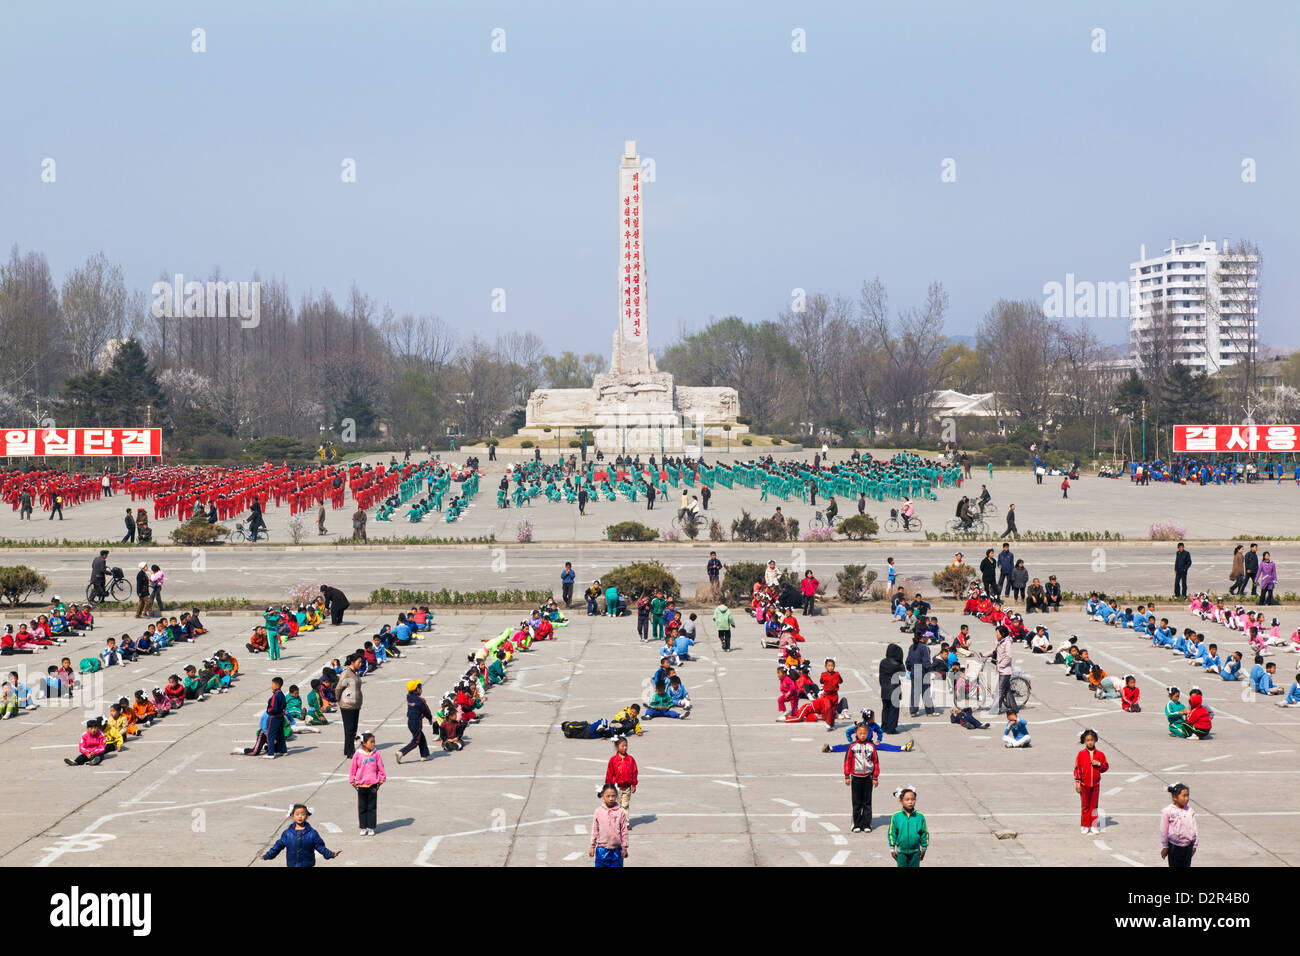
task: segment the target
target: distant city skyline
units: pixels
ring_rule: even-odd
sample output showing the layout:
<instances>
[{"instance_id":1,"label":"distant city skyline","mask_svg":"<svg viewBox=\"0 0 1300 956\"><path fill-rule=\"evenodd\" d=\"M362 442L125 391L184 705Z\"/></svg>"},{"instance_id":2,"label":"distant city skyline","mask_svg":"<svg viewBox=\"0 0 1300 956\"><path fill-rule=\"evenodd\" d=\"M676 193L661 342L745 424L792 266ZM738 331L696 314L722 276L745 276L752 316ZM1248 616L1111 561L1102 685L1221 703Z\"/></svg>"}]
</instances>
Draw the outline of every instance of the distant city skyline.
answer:
<instances>
[{"instance_id":1,"label":"distant city skyline","mask_svg":"<svg viewBox=\"0 0 1300 956\"><path fill-rule=\"evenodd\" d=\"M655 166L644 192L653 352L727 314L762 322L789 308L795 289L855 299L863 282L879 275L895 308L919 304L933 279L951 294L947 332L966 337L999 298L1042 300L1048 282L1126 283L1135 250L1206 237L1253 240L1261 250L1260 336L1266 346L1300 346L1292 214L1299 208L1296 47L1300 47L1300 18L1291 4L1263 4L1226 17L1222 5L1198 2L1051 8L1031 3L888 8L782 3L657 4L652 8L496 3L470 10L420 3L287 3L250 11L213 3L27 6L0 12L0 80L13 92L0 159L0 242L47 255L56 283L98 250L123 267L128 287L147 296L160 276L284 279L294 300L326 288L341 302L352 284L396 313L438 314L464 334L535 330L550 350L607 353L619 307L614 268L613 168L627 139ZM1127 342L1128 318L1108 315L1090 320L1103 343Z\"/></svg>"}]
</instances>

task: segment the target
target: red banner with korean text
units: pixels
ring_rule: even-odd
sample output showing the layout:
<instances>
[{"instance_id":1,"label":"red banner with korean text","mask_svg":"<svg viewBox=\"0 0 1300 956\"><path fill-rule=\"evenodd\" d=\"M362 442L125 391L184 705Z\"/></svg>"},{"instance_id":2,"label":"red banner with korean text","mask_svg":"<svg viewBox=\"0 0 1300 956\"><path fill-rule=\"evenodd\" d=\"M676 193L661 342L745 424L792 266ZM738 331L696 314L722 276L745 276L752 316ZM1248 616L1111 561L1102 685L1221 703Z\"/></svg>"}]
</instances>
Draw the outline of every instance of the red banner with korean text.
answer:
<instances>
[{"instance_id":1,"label":"red banner with korean text","mask_svg":"<svg viewBox=\"0 0 1300 956\"><path fill-rule=\"evenodd\" d=\"M161 428L8 428L0 430L0 457L160 457L162 453Z\"/></svg>"},{"instance_id":2,"label":"red banner with korean text","mask_svg":"<svg viewBox=\"0 0 1300 956\"><path fill-rule=\"evenodd\" d=\"M1239 453L1271 453L1300 451L1300 425L1177 425L1173 427L1173 450L1174 454Z\"/></svg>"}]
</instances>

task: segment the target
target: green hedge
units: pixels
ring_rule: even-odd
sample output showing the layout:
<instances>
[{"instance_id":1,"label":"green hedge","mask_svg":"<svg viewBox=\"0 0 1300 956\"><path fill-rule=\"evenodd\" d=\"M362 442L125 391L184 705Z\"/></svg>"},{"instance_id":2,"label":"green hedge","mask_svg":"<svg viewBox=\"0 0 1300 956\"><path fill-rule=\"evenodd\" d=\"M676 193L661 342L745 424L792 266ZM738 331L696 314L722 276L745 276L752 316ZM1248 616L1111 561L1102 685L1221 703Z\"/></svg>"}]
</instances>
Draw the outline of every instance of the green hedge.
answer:
<instances>
[{"instance_id":1,"label":"green hedge","mask_svg":"<svg viewBox=\"0 0 1300 956\"><path fill-rule=\"evenodd\" d=\"M600 578L603 587L615 586L621 594L633 599L642 594L652 594L656 590L663 590L666 596L680 599L681 591L680 584L670 570L658 561L634 563L617 567L608 572Z\"/></svg>"}]
</instances>

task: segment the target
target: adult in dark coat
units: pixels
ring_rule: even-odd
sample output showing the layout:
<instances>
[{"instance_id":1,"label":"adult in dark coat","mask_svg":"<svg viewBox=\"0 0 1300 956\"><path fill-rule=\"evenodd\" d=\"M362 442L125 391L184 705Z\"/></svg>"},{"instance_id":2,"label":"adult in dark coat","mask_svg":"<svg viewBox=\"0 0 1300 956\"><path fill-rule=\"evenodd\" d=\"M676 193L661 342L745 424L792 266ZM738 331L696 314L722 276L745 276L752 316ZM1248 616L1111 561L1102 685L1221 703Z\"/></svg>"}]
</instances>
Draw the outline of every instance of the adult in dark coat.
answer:
<instances>
[{"instance_id":1,"label":"adult in dark coat","mask_svg":"<svg viewBox=\"0 0 1300 956\"><path fill-rule=\"evenodd\" d=\"M1255 596L1258 592L1258 586L1257 581L1259 566L1258 546L1257 543L1251 543L1244 559L1245 572L1247 577L1251 584L1252 589L1251 594ZM1241 592L1244 594L1244 587Z\"/></svg>"},{"instance_id":2,"label":"adult in dark coat","mask_svg":"<svg viewBox=\"0 0 1300 956\"><path fill-rule=\"evenodd\" d=\"M344 611L349 607L349 601L342 591L329 585L321 585L320 591L325 601L327 609L331 616L331 624L336 626L342 624Z\"/></svg>"},{"instance_id":3,"label":"adult in dark coat","mask_svg":"<svg viewBox=\"0 0 1300 956\"><path fill-rule=\"evenodd\" d=\"M919 709L923 705L928 716L935 713L930 691L930 674L932 669L931 654L923 633L914 633L913 641L906 660L907 671L911 674L911 697L909 705L910 716L919 716Z\"/></svg>"},{"instance_id":4,"label":"adult in dark coat","mask_svg":"<svg viewBox=\"0 0 1300 956\"><path fill-rule=\"evenodd\" d=\"M134 542L136 537L136 524L133 515L133 510L129 506L125 511L125 521L126 533L121 541L125 542Z\"/></svg>"},{"instance_id":5,"label":"adult in dark coat","mask_svg":"<svg viewBox=\"0 0 1300 956\"><path fill-rule=\"evenodd\" d=\"M1176 550L1174 568L1175 575L1174 590L1174 598L1187 597L1187 574L1192 562L1190 552L1187 551L1183 542L1178 542Z\"/></svg>"},{"instance_id":6,"label":"adult in dark coat","mask_svg":"<svg viewBox=\"0 0 1300 956\"><path fill-rule=\"evenodd\" d=\"M1011 577L1015 564L1014 555L1008 544L1004 543L1000 552L997 557L997 564L999 571L999 577L995 593L1010 594L1012 589Z\"/></svg>"},{"instance_id":7,"label":"adult in dark coat","mask_svg":"<svg viewBox=\"0 0 1300 956\"><path fill-rule=\"evenodd\" d=\"M898 721L900 714L901 692L899 685L906 671L902 648L896 644L889 644L886 653L879 666L879 682L882 704L881 729L885 734L898 734Z\"/></svg>"},{"instance_id":8,"label":"adult in dark coat","mask_svg":"<svg viewBox=\"0 0 1300 956\"><path fill-rule=\"evenodd\" d=\"M979 566L984 592L991 594L996 593L996 583L997 563L994 557L994 549L988 548Z\"/></svg>"}]
</instances>

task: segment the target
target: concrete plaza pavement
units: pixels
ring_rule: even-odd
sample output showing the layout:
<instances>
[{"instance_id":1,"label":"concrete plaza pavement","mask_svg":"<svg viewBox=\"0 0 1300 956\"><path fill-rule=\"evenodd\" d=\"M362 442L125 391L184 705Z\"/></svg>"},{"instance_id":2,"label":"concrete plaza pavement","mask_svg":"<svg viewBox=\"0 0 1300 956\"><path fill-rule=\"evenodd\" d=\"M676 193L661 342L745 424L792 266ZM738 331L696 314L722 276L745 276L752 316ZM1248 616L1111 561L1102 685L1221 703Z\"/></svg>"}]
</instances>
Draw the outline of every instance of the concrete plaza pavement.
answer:
<instances>
[{"instance_id":1,"label":"concrete plaza pavement","mask_svg":"<svg viewBox=\"0 0 1300 956\"><path fill-rule=\"evenodd\" d=\"M996 716L987 731L968 732L938 717L903 718L899 741L915 739L912 753L884 753L872 834L850 834L849 800L837 755L820 753L822 744L843 742L843 726L777 723L773 652L760 649L754 623L741 618L731 653L722 654L710 622L702 626L697 658L679 669L696 704L690 720L654 720L630 747L640 766L640 786L632 801L632 865L890 865L884 833L896 786L914 785L933 836L927 865L1160 865L1156 828L1168 781L1188 782L1201 829L1197 865L1290 865L1300 862L1300 814L1293 795L1300 769L1300 711L1279 709L1149 646L1134 635L1087 622L1076 611L1047 618L1058 641L1075 632L1111 675L1137 674L1145 711L1125 714L1115 701L1098 701L1060 669L1017 650L1017 663L1033 680L1032 700L1025 711L1035 746L1022 752L1003 749ZM285 825L288 805L305 801L330 848L345 851L336 865L586 865L587 833L611 743L565 739L559 721L605 716L642 695L657 655L636 639L632 621L589 618L576 611L570 625L514 662L507 685L489 690L483 724L470 728L466 751L397 766L394 750L406 741L402 685L417 676L433 698L463 670L466 654L518 617L501 614L441 615L432 635L367 679L360 730L377 732L390 779L380 792L378 835L359 838L338 722L294 741L289 757L274 761L230 755L233 745L251 745L272 673L304 687L325 663L359 645L382 619L365 613L290 642L280 663L241 651L252 617L210 618L211 633L195 648L176 646L157 659L103 673L105 700L154 684L217 646L233 650L242 662L233 691L187 705L95 768L66 768L82 729L83 709L44 707L0 724L0 756L8 769L0 788L0 862L9 865L135 865L167 859L174 865L278 865L254 862ZM804 621L805 656L819 667L827 654L837 656L851 707L881 710L875 670L887 644L904 638L884 614L834 612ZM1071 772L1080 730L1096 726L1111 765L1103 790L1104 831L1098 836L1080 836ZM1217 716L1214 736L1205 742L1171 739L1161 712L1167 683L1202 686ZM50 653L7 659L8 669L93 654L117 622ZM977 645L991 646L991 628L975 622ZM1229 651L1238 644L1217 627L1210 637ZM1282 654L1280 676L1289 681L1296 657ZM1192 622L1181 611L1169 616L1179 627ZM957 616L946 615L943 630L956 630Z\"/></svg>"},{"instance_id":2,"label":"concrete plaza pavement","mask_svg":"<svg viewBox=\"0 0 1300 956\"><path fill-rule=\"evenodd\" d=\"M952 519L960 494L978 497L981 484L988 485L995 506L988 519L990 535L1004 531L1006 506L1015 503L1019 531L1078 531L1119 533L1127 540L1145 539L1153 521L1184 527L1189 538L1222 539L1241 534L1300 536L1300 488L1293 482L1198 487L1156 483L1140 488L1127 480L1101 479L1085 474L1072 484L1069 500L1062 500L1058 478L1046 478L1040 486L1026 468L999 468L990 479L986 470L975 469L961 489L939 489L937 501L916 501L917 513L926 531L941 532ZM533 524L533 541L551 543L603 540L606 525L633 519L667 531L678 507L680 491L673 489L648 512L645 501L590 502L586 516L579 516L576 504L538 500L521 508L496 508L496 488L509 460L482 461L481 491L462 517L449 525L438 512L416 524L406 520L404 507L395 521L378 523L371 511L367 534L374 538L465 538L495 535L498 542L514 542L521 519ZM38 510L32 520L20 521L16 510L0 512L0 537L21 540L120 540L124 534L124 508L142 506L152 512L152 502L132 502L129 496L120 495L66 508L64 521L52 520ZM807 532L816 511L825 508L821 499L815 507L798 501L762 500L759 490L716 488L708 516L719 521L726 531L744 508L757 517L769 517L778 505ZM350 516L356 505L349 500L346 508L327 512L327 535L317 535L314 510L301 516L306 544L329 543L351 536ZM265 515L274 545L290 544L288 504L276 508L273 500ZM896 501L868 502L866 511L879 521L882 540L916 541L924 535L885 531L884 524ZM179 521L174 518L154 521L154 541L164 544ZM842 516L857 512L854 500L837 501ZM707 460L735 462L744 458L710 453ZM444 462L463 462L464 454L443 455ZM836 450L832 460L843 460L848 456ZM876 450L877 457L888 457L894 452ZM374 463L386 459L378 455L365 459ZM793 455L811 460L811 451Z\"/></svg>"}]
</instances>

